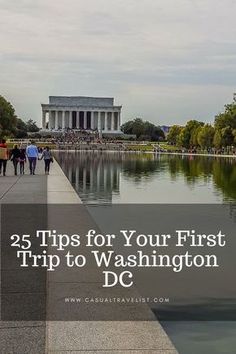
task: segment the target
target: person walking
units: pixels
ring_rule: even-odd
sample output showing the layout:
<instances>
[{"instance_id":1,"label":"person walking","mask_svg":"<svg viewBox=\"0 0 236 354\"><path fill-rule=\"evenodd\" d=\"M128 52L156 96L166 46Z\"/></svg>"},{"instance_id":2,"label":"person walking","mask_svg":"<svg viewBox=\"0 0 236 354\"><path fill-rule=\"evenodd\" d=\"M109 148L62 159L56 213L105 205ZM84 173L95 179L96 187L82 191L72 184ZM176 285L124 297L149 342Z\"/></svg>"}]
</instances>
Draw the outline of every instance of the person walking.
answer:
<instances>
[{"instance_id":1,"label":"person walking","mask_svg":"<svg viewBox=\"0 0 236 354\"><path fill-rule=\"evenodd\" d=\"M15 175L17 175L17 168L18 164L20 161L20 150L17 145L15 145L11 152L10 160L13 162L14 170Z\"/></svg>"},{"instance_id":2,"label":"person walking","mask_svg":"<svg viewBox=\"0 0 236 354\"><path fill-rule=\"evenodd\" d=\"M33 140L32 142L31 140L30 145L27 146L26 151L26 155L28 159L29 163L30 174L33 175L35 175L35 170L37 161L39 154L38 156L38 151L37 146L33 144Z\"/></svg>"},{"instance_id":3,"label":"person walking","mask_svg":"<svg viewBox=\"0 0 236 354\"><path fill-rule=\"evenodd\" d=\"M26 160L26 154L25 149L21 148L23 149L20 149L20 174L24 174L24 168Z\"/></svg>"},{"instance_id":4,"label":"person walking","mask_svg":"<svg viewBox=\"0 0 236 354\"><path fill-rule=\"evenodd\" d=\"M9 156L8 153L8 149L6 144L6 140L4 139L2 139L0 143L0 174L1 174L3 170L3 176L7 175L6 174L7 161Z\"/></svg>"},{"instance_id":5,"label":"person walking","mask_svg":"<svg viewBox=\"0 0 236 354\"><path fill-rule=\"evenodd\" d=\"M46 146L42 153L42 155L41 159L44 159L45 167L45 174L49 174L50 169L50 165L52 161L53 163L53 158L50 150L48 146Z\"/></svg>"}]
</instances>

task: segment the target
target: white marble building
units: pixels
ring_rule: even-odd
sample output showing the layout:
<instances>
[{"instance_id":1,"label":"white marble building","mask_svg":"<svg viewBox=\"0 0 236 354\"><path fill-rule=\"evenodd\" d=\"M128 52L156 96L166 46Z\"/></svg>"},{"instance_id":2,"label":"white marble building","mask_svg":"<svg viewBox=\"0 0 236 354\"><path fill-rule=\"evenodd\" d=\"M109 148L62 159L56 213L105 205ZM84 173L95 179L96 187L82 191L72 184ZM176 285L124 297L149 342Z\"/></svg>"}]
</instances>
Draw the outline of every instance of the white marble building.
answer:
<instances>
[{"instance_id":1,"label":"white marble building","mask_svg":"<svg viewBox=\"0 0 236 354\"><path fill-rule=\"evenodd\" d=\"M43 130L63 130L69 128L74 129L97 130L102 133L121 133L120 129L121 123L121 110L122 106L118 106L114 105L114 98L86 97L81 96L75 97L53 96L49 96L49 104L42 104L42 126Z\"/></svg>"}]
</instances>

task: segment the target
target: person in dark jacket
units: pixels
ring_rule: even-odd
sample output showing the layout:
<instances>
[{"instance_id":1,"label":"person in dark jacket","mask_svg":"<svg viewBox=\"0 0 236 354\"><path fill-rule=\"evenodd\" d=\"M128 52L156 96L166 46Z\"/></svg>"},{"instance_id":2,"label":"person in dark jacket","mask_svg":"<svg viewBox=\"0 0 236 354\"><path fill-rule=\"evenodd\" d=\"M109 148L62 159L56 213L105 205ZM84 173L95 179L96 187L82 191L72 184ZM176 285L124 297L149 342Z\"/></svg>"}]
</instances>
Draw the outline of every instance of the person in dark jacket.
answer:
<instances>
[{"instance_id":1,"label":"person in dark jacket","mask_svg":"<svg viewBox=\"0 0 236 354\"><path fill-rule=\"evenodd\" d=\"M26 150L24 149L20 149L20 174L24 174L24 168L26 160Z\"/></svg>"},{"instance_id":2,"label":"person in dark jacket","mask_svg":"<svg viewBox=\"0 0 236 354\"><path fill-rule=\"evenodd\" d=\"M20 149L16 146L18 145L15 145L11 152L11 156L10 159L13 163L15 175L17 175L17 168L18 164L20 161Z\"/></svg>"},{"instance_id":3,"label":"person in dark jacket","mask_svg":"<svg viewBox=\"0 0 236 354\"><path fill-rule=\"evenodd\" d=\"M41 159L44 159L45 167L45 174L49 174L50 166L51 162L53 162L53 158L50 150L48 146L43 150Z\"/></svg>"}]
</instances>

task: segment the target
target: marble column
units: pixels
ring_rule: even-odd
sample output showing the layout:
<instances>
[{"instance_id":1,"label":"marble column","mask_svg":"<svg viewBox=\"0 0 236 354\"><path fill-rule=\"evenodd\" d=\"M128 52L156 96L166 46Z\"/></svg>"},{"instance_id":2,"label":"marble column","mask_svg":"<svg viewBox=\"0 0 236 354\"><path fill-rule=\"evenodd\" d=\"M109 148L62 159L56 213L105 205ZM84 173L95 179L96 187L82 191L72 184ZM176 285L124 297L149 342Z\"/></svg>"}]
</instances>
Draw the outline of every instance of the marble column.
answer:
<instances>
[{"instance_id":1,"label":"marble column","mask_svg":"<svg viewBox=\"0 0 236 354\"><path fill-rule=\"evenodd\" d=\"M69 111L69 128L73 129L72 128L72 111Z\"/></svg>"},{"instance_id":2,"label":"marble column","mask_svg":"<svg viewBox=\"0 0 236 354\"><path fill-rule=\"evenodd\" d=\"M52 128L52 111L49 111L49 116L48 129L51 130Z\"/></svg>"},{"instance_id":3,"label":"marble column","mask_svg":"<svg viewBox=\"0 0 236 354\"><path fill-rule=\"evenodd\" d=\"M114 131L115 131L115 121L114 112L111 112L111 130Z\"/></svg>"},{"instance_id":4,"label":"marble column","mask_svg":"<svg viewBox=\"0 0 236 354\"><path fill-rule=\"evenodd\" d=\"M105 119L104 130L107 131L108 131L108 112L105 112Z\"/></svg>"},{"instance_id":5,"label":"marble column","mask_svg":"<svg viewBox=\"0 0 236 354\"><path fill-rule=\"evenodd\" d=\"M76 111L76 129L79 129L79 111Z\"/></svg>"},{"instance_id":6,"label":"marble column","mask_svg":"<svg viewBox=\"0 0 236 354\"><path fill-rule=\"evenodd\" d=\"M46 129L46 112L44 109L42 112L42 129Z\"/></svg>"},{"instance_id":7,"label":"marble column","mask_svg":"<svg viewBox=\"0 0 236 354\"><path fill-rule=\"evenodd\" d=\"M120 122L121 117L120 116L120 112L118 112L118 117L117 126L117 130L119 130L120 132L121 120Z\"/></svg>"},{"instance_id":8,"label":"marble column","mask_svg":"<svg viewBox=\"0 0 236 354\"><path fill-rule=\"evenodd\" d=\"M62 129L65 129L65 111L62 111Z\"/></svg>"},{"instance_id":9,"label":"marble column","mask_svg":"<svg viewBox=\"0 0 236 354\"><path fill-rule=\"evenodd\" d=\"M87 111L84 111L84 129L87 129Z\"/></svg>"},{"instance_id":10,"label":"marble column","mask_svg":"<svg viewBox=\"0 0 236 354\"><path fill-rule=\"evenodd\" d=\"M102 125L101 116L101 112L98 112L98 127L99 139L102 139Z\"/></svg>"},{"instance_id":11,"label":"marble column","mask_svg":"<svg viewBox=\"0 0 236 354\"><path fill-rule=\"evenodd\" d=\"M94 127L94 111L91 111L91 128L93 131Z\"/></svg>"},{"instance_id":12,"label":"marble column","mask_svg":"<svg viewBox=\"0 0 236 354\"><path fill-rule=\"evenodd\" d=\"M99 110L98 115L98 130L100 133L101 129L101 113Z\"/></svg>"},{"instance_id":13,"label":"marble column","mask_svg":"<svg viewBox=\"0 0 236 354\"><path fill-rule=\"evenodd\" d=\"M55 130L58 130L58 111L55 111Z\"/></svg>"}]
</instances>

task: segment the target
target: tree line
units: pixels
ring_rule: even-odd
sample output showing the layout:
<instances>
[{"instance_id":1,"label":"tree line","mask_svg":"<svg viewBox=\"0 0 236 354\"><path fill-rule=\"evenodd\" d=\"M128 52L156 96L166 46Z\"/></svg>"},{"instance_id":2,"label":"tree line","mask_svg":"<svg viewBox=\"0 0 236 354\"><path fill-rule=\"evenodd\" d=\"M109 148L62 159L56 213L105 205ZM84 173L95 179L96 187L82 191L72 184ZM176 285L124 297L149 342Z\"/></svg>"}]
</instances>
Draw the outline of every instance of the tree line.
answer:
<instances>
[{"instance_id":1,"label":"tree line","mask_svg":"<svg viewBox=\"0 0 236 354\"><path fill-rule=\"evenodd\" d=\"M124 175L130 177L135 177L136 183L145 179L157 178L157 175L162 174L164 170L168 172L173 182L181 173L185 178L185 182L191 186L201 178L203 181L206 177L212 177L215 184L223 193L225 200L236 200L236 166L234 158L228 159L215 158L215 159L200 156L196 159L184 158L183 160L182 156L178 156L164 155L162 159L155 160L151 158L151 154L148 158L143 159L141 154L139 158L135 157L130 165L130 160L132 156L123 160L124 171Z\"/></svg>"},{"instance_id":2,"label":"tree line","mask_svg":"<svg viewBox=\"0 0 236 354\"><path fill-rule=\"evenodd\" d=\"M0 138L22 138L27 137L27 133L30 132L36 132L40 131L36 123L31 119L26 122L16 116L15 110L11 103L7 101L4 97L0 95Z\"/></svg>"},{"instance_id":3,"label":"tree line","mask_svg":"<svg viewBox=\"0 0 236 354\"><path fill-rule=\"evenodd\" d=\"M147 121L144 121L140 118L136 118L136 119L128 121L121 126L121 129L125 134L132 135L136 136L137 140L142 140L157 141L164 140L165 137L163 132L161 128Z\"/></svg>"},{"instance_id":4,"label":"tree line","mask_svg":"<svg viewBox=\"0 0 236 354\"><path fill-rule=\"evenodd\" d=\"M189 149L192 148L197 148L208 149L214 147L218 149L228 147L236 146L236 94L231 104L225 104L224 111L216 116L213 125L195 120L189 120L185 126L175 125L171 127L167 137L167 140L169 144ZM7 137L23 138L26 137L28 132L38 132L39 129L36 123L31 119L26 122L16 116L15 110L11 103L7 101L4 97L0 95L0 138ZM125 122L120 129L126 134L136 136L137 140L161 141L165 139L165 135L161 128L148 121L144 121L139 118Z\"/></svg>"},{"instance_id":5,"label":"tree line","mask_svg":"<svg viewBox=\"0 0 236 354\"><path fill-rule=\"evenodd\" d=\"M171 127L167 137L167 139L170 144L189 149L190 148L197 148L208 149L214 147L218 149L228 147L236 146L236 97L234 97L233 102L224 106L224 111L216 116L214 121L214 125L208 124L195 120L191 120L187 122L185 126L175 125Z\"/></svg>"}]
</instances>

